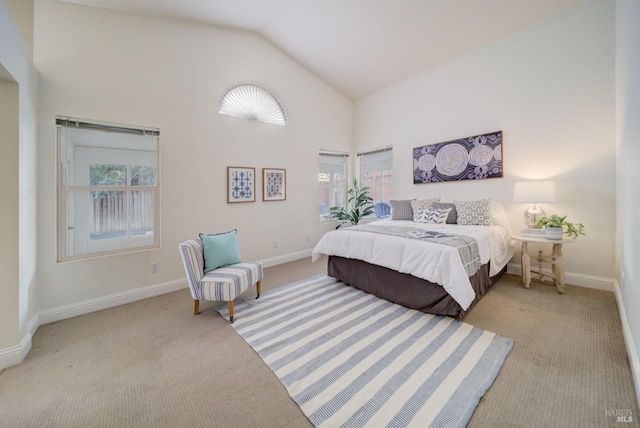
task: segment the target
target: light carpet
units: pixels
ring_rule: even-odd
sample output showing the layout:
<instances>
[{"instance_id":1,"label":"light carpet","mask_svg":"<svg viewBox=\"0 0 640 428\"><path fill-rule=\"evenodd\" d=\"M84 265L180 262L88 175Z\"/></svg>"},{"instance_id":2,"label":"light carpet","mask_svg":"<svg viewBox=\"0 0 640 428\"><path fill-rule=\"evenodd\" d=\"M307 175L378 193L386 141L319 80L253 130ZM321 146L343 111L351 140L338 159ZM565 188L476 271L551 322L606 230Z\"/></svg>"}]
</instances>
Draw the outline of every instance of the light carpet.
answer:
<instances>
[{"instance_id":1,"label":"light carpet","mask_svg":"<svg viewBox=\"0 0 640 428\"><path fill-rule=\"evenodd\" d=\"M264 293L259 299L248 299L236 305L233 327L258 354L278 377L290 395L313 424L318 427L401 426L457 427L466 425L480 399L492 384L513 344L512 340L447 317L430 315L379 299L325 275L318 275ZM228 319L226 305L217 310Z\"/></svg>"}]
</instances>

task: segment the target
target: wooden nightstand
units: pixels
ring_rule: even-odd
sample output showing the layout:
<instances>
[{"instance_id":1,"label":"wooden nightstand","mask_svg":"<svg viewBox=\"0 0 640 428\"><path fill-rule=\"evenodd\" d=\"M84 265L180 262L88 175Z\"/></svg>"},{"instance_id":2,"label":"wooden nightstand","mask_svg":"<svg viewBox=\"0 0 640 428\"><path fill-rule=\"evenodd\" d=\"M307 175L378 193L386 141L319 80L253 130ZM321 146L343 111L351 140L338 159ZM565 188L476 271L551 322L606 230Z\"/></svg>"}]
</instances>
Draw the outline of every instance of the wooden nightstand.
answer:
<instances>
[{"instance_id":1,"label":"wooden nightstand","mask_svg":"<svg viewBox=\"0 0 640 428\"><path fill-rule=\"evenodd\" d=\"M517 235L510 238L522 243L521 254L522 252L522 275L524 286L527 290L530 286L532 273L537 274L542 281L546 277L552 278L560 294L564 293L564 264L562 252L562 245L573 242L575 238L564 238L561 240L553 240L540 237L530 237ZM552 252L548 255L543 255L542 251L538 251L538 256L529 256L528 243L533 243L552 244ZM543 263L551 263L551 273L541 271ZM531 266L531 259L538 260L538 266L533 268Z\"/></svg>"}]
</instances>

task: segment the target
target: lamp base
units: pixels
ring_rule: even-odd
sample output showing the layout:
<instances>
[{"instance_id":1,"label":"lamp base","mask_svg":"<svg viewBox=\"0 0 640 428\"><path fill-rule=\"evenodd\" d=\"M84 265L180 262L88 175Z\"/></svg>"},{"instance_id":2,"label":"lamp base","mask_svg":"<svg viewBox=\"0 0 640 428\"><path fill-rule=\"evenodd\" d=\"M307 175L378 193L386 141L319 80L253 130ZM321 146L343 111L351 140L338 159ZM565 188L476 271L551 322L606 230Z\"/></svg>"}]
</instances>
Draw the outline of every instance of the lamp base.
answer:
<instances>
[{"instance_id":1,"label":"lamp base","mask_svg":"<svg viewBox=\"0 0 640 428\"><path fill-rule=\"evenodd\" d=\"M533 203L523 214L523 220L528 229L538 228L536 225L538 220L542 217L547 215L540 207Z\"/></svg>"}]
</instances>

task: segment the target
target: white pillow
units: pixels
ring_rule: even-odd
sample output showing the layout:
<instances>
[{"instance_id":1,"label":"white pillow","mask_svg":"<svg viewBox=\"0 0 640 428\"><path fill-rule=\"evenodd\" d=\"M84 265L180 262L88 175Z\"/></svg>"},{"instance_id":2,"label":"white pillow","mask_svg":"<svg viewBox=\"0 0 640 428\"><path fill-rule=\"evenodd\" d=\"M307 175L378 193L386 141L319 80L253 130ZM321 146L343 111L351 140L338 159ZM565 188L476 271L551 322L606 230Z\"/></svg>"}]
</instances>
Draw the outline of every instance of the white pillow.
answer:
<instances>
[{"instance_id":1,"label":"white pillow","mask_svg":"<svg viewBox=\"0 0 640 428\"><path fill-rule=\"evenodd\" d=\"M413 216L418 218L414 221L419 223L438 224L445 224L450 211L453 209L451 207L446 209L433 209L419 210L413 212L418 214Z\"/></svg>"},{"instance_id":2,"label":"white pillow","mask_svg":"<svg viewBox=\"0 0 640 428\"><path fill-rule=\"evenodd\" d=\"M506 229L509 235L512 235L512 228L504 207L501 202L491 201L490 208L490 214L492 223L495 225L501 226Z\"/></svg>"}]
</instances>

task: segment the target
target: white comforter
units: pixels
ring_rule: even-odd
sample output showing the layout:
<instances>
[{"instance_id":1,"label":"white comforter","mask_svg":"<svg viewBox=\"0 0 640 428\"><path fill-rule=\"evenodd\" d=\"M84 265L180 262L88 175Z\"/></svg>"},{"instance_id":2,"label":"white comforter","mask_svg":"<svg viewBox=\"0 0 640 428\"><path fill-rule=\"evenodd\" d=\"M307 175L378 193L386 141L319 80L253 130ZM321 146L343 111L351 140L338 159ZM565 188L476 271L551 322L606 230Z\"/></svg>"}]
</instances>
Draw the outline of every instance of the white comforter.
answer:
<instances>
[{"instance_id":1,"label":"white comforter","mask_svg":"<svg viewBox=\"0 0 640 428\"><path fill-rule=\"evenodd\" d=\"M439 284L459 303L463 310L467 310L475 298L475 294L456 248L427 241L361 231L351 231L347 228L326 233L314 248L312 255L314 261L322 255L331 255L360 260L373 264L385 267ZM370 224L398 225L438 231L446 233L470 236L477 241L481 263L485 264L491 259L490 276L495 275L506 265L513 255L514 249L510 243L508 230L501 226L476 226L442 225L415 223L411 221L382 220Z\"/></svg>"}]
</instances>

